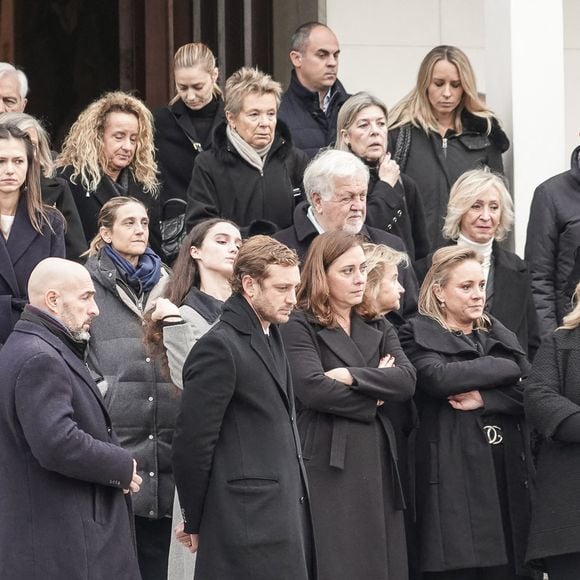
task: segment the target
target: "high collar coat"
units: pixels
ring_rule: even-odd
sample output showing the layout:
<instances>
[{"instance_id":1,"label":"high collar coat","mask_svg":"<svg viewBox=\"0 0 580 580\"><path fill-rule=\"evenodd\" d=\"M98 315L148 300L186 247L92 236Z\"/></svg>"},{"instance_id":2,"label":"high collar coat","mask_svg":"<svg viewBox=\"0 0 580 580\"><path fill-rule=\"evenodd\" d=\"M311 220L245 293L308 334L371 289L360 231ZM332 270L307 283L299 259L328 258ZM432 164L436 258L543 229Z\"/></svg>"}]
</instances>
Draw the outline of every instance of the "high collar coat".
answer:
<instances>
[{"instance_id":1,"label":"high collar coat","mask_svg":"<svg viewBox=\"0 0 580 580\"><path fill-rule=\"evenodd\" d=\"M522 574L530 511L528 488L531 473L523 411L523 388L519 378L527 376L530 366L514 334L495 319L484 340L484 353L480 352L462 333L450 332L428 317L419 315L401 328L399 335L403 348L417 371L417 389L416 400L419 412L419 427L417 435L417 478L416 482L420 564L423 571L441 572L449 570L503 565L507 563L506 545L491 447L484 433L483 426L487 416L498 417L502 427L514 560ZM458 411L450 406L447 396L478 389L484 401L484 408L473 411Z\"/></svg>"},{"instance_id":2,"label":"high collar coat","mask_svg":"<svg viewBox=\"0 0 580 580\"><path fill-rule=\"evenodd\" d=\"M255 313L243 296L235 294L225 303L221 320L195 344L184 364L182 407L177 423L173 448L174 471L180 501L185 518L185 531L200 535L194 580L307 580L309 555L312 550L310 516L300 442L295 423L294 397L290 372L278 329L271 324L267 340Z\"/></svg>"},{"instance_id":3,"label":"high collar coat","mask_svg":"<svg viewBox=\"0 0 580 580\"><path fill-rule=\"evenodd\" d=\"M140 579L133 539L129 499L122 490L129 487L133 470L132 454L119 447L100 393L86 366L65 344L45 327L27 320L20 320L0 353L0 374L3 380L0 395L0 562L0 577L4 580L85 580Z\"/></svg>"},{"instance_id":4,"label":"high collar coat","mask_svg":"<svg viewBox=\"0 0 580 580\"><path fill-rule=\"evenodd\" d=\"M367 322L356 315L352 315L350 337L340 328L324 328L312 316L298 311L282 329L298 403L298 424L309 481L320 580L352 579L403 580L407 577L407 556L403 518L403 487L400 482L397 455L401 416L409 413L408 405L414 392L415 372L402 350L393 327L383 319ZM347 367L354 379L354 384L350 387L326 376L324 372L339 367ZM395 366L391 368L378 368L380 358L387 354L395 356ZM384 405L378 407L377 400L384 400Z\"/></svg>"},{"instance_id":5,"label":"high collar coat","mask_svg":"<svg viewBox=\"0 0 580 580\"><path fill-rule=\"evenodd\" d=\"M52 228L44 224L42 235L34 229L28 217L25 197L21 195L11 231L7 241L0 232L0 345L4 342L18 320L24 306L28 300L27 287L29 278L32 271L41 260L50 257L65 257L64 224L61 216L56 213L48 213Z\"/></svg>"}]
</instances>

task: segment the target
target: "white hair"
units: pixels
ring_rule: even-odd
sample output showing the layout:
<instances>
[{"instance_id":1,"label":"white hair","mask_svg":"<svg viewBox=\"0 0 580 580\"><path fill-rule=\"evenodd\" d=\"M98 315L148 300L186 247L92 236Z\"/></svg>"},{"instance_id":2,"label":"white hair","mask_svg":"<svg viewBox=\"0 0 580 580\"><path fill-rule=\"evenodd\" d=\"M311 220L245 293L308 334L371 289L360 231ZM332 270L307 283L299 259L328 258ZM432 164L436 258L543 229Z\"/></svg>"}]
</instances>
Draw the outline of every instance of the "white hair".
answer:
<instances>
[{"instance_id":1,"label":"white hair","mask_svg":"<svg viewBox=\"0 0 580 580\"><path fill-rule=\"evenodd\" d=\"M21 99L25 99L28 93L28 80L24 72L15 68L12 64L4 62L0 62L0 77L8 73L15 75L18 81L19 85L19 90Z\"/></svg>"},{"instance_id":2,"label":"white hair","mask_svg":"<svg viewBox=\"0 0 580 580\"><path fill-rule=\"evenodd\" d=\"M310 204L312 204L312 193L318 193L323 199L327 200L331 198L333 194L335 186L335 179L344 177L359 176L368 182L369 178L369 169L358 157L349 152L333 149L329 149L321 152L310 162L305 171L303 180L306 195Z\"/></svg>"}]
</instances>

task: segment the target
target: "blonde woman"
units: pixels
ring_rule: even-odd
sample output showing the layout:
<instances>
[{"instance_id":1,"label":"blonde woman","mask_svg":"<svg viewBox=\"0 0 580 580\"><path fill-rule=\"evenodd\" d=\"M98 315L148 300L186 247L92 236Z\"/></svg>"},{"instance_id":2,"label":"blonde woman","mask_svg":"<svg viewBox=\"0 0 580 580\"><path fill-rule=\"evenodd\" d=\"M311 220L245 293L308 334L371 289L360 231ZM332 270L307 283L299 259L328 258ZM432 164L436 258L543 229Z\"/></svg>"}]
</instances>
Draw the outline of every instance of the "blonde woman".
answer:
<instances>
[{"instance_id":1,"label":"blonde woman","mask_svg":"<svg viewBox=\"0 0 580 580\"><path fill-rule=\"evenodd\" d=\"M580 504L577 491L580 483L580 284L575 287L575 307L563 320L563 325L544 339L536 357L525 392L525 409L531 426L541 438L536 463L537 472L527 559L541 565L549 574L550 580L576 580L580 567Z\"/></svg>"},{"instance_id":2,"label":"blonde woman","mask_svg":"<svg viewBox=\"0 0 580 580\"><path fill-rule=\"evenodd\" d=\"M509 141L493 114L478 94L473 69L465 53L456 47L443 45L433 48L424 58L419 69L416 86L392 109L389 120L389 148L401 171L416 181L423 200L426 214L429 218L428 235L432 248L441 247L444 243L441 232L450 189L458 176L468 170L488 166L499 173L503 173L502 155L509 147Z\"/></svg>"},{"instance_id":3,"label":"blonde woman","mask_svg":"<svg viewBox=\"0 0 580 580\"><path fill-rule=\"evenodd\" d=\"M137 198L147 207L151 222L149 242L156 254L161 252L160 244L159 225L157 165L154 154L152 114L140 100L126 93L119 91L108 93L88 106L79 116L68 133L56 163L60 175L68 181L81 219L87 243L98 233L97 221L100 209L109 199L119 196L128 196Z\"/></svg>"},{"instance_id":4,"label":"blonde woman","mask_svg":"<svg viewBox=\"0 0 580 580\"><path fill-rule=\"evenodd\" d=\"M237 223L244 233L271 233L291 225L295 203L299 198L303 175L308 159L304 152L293 147L289 131L285 125L277 120L277 113L280 103L281 85L269 76L255 68L243 67L231 75L226 82L225 108L226 120L215 129L212 149L201 153L196 159L187 195L187 229L209 217L221 217Z\"/></svg>"},{"instance_id":5,"label":"blonde woman","mask_svg":"<svg viewBox=\"0 0 580 580\"><path fill-rule=\"evenodd\" d=\"M217 83L218 73L215 56L207 46L201 43L189 43L180 47L174 55L173 71L176 94L166 107L159 108L154 112L155 130L155 142L158 158L160 182L160 202L164 219L172 219L185 213L186 193L191 178L194 162L199 153L211 147L214 128L225 120L222 93ZM173 251L176 256L178 248L177 243Z\"/></svg>"}]
</instances>

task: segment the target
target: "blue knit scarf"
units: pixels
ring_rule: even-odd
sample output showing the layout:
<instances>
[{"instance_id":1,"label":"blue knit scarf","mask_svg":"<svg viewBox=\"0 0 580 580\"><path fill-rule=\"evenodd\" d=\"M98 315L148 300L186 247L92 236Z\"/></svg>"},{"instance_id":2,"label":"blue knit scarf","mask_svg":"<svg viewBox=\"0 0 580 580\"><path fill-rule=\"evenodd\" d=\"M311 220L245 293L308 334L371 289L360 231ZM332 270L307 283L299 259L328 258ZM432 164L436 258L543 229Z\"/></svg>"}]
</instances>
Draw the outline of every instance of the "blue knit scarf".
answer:
<instances>
[{"instance_id":1,"label":"blue knit scarf","mask_svg":"<svg viewBox=\"0 0 580 580\"><path fill-rule=\"evenodd\" d=\"M102 248L106 254L113 262L116 267L120 272L125 274L130 281L134 280L139 282L143 291L148 292L159 282L161 275L161 259L152 249L148 247L143 255L140 256L138 264L136 268L127 260L124 258L108 244Z\"/></svg>"}]
</instances>

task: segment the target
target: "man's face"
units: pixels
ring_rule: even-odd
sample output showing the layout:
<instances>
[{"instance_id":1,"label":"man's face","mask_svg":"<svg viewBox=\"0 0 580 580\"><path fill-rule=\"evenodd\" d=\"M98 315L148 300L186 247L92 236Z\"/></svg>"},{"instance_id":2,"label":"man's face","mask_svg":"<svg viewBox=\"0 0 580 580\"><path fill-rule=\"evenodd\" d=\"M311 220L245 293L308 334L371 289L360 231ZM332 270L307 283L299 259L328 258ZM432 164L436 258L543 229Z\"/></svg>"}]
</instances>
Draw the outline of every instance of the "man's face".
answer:
<instances>
[{"instance_id":1,"label":"man's face","mask_svg":"<svg viewBox=\"0 0 580 580\"><path fill-rule=\"evenodd\" d=\"M68 282L65 289L60 292L57 297L56 317L67 327L76 340L88 340L90 337L89 331L92 320L100 313L94 298L95 294L94 285L87 271L86 275L79 273L79 275Z\"/></svg>"},{"instance_id":2,"label":"man's face","mask_svg":"<svg viewBox=\"0 0 580 580\"><path fill-rule=\"evenodd\" d=\"M246 291L249 300L265 329L270 323L281 324L288 322L291 313L296 303L296 291L300 281L300 274L298 266L269 265L266 272L267 276L260 282L252 279L251 284Z\"/></svg>"},{"instance_id":3,"label":"man's face","mask_svg":"<svg viewBox=\"0 0 580 580\"><path fill-rule=\"evenodd\" d=\"M22 98L20 92L20 86L18 78L16 74L9 71L1 75L0 76L0 113L7 112L23 112L26 105L27 100Z\"/></svg>"},{"instance_id":4,"label":"man's face","mask_svg":"<svg viewBox=\"0 0 580 580\"><path fill-rule=\"evenodd\" d=\"M341 230L351 234L359 233L364 223L366 216L366 200L368 183L363 175L334 177L334 190L332 196L328 199L323 199L319 193L312 193L312 204L316 219L325 232Z\"/></svg>"},{"instance_id":5,"label":"man's face","mask_svg":"<svg viewBox=\"0 0 580 580\"><path fill-rule=\"evenodd\" d=\"M298 79L303 86L314 92L325 92L333 86L336 81L338 72L338 59L340 51L338 41L333 32L324 26L318 26L311 30L308 42L302 52L291 51L290 58L296 72Z\"/></svg>"}]
</instances>

